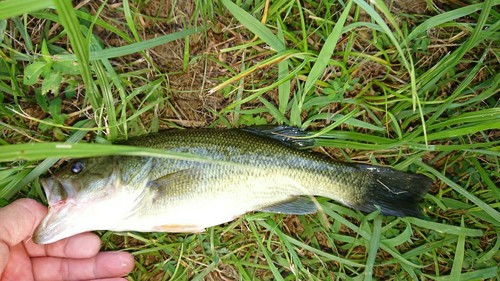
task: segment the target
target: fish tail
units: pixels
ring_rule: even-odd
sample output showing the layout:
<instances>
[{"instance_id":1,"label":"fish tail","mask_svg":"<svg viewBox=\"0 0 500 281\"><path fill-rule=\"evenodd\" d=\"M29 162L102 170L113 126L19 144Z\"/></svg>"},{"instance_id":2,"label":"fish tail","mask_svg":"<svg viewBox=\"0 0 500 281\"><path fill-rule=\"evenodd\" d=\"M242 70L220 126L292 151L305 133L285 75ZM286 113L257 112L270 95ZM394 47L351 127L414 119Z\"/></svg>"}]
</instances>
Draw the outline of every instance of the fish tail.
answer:
<instances>
[{"instance_id":1,"label":"fish tail","mask_svg":"<svg viewBox=\"0 0 500 281\"><path fill-rule=\"evenodd\" d=\"M365 212L371 212L378 209L384 215L389 215L401 217L407 216L420 217L422 216L418 203L428 191L433 181L429 178L423 175L398 171L391 168L359 164L353 165L362 171L367 172L368 177L368 182L363 189L359 202L351 206Z\"/></svg>"}]
</instances>

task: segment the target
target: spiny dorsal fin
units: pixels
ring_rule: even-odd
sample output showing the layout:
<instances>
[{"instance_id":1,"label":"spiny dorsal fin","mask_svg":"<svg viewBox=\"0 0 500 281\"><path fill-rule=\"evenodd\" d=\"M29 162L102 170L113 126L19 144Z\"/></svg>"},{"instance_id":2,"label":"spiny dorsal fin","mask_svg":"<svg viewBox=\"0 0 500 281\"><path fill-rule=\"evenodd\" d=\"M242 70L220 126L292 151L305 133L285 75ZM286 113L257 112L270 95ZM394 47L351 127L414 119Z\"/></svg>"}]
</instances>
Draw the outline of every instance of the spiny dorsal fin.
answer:
<instances>
[{"instance_id":1,"label":"spiny dorsal fin","mask_svg":"<svg viewBox=\"0 0 500 281\"><path fill-rule=\"evenodd\" d=\"M260 136L271 138L277 140L286 145L296 148L307 148L311 147L315 145L315 140L311 138L303 138L309 136L309 133L301 129L296 127L286 126L280 126L265 125L261 126L258 126L242 128L240 130L254 134Z\"/></svg>"}]
</instances>

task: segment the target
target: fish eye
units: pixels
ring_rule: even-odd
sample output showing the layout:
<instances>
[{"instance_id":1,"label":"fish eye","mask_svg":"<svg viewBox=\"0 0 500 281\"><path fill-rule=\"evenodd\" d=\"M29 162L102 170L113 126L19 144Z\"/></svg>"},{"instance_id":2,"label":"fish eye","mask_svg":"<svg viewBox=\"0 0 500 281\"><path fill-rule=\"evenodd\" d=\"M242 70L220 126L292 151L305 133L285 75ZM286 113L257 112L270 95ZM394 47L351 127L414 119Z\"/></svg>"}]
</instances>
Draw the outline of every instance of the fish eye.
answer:
<instances>
[{"instance_id":1,"label":"fish eye","mask_svg":"<svg viewBox=\"0 0 500 281\"><path fill-rule=\"evenodd\" d=\"M71 167L71 169L70 169L73 174L79 174L82 170L83 172L84 166L84 164L80 161L76 161L78 162L73 163Z\"/></svg>"}]
</instances>

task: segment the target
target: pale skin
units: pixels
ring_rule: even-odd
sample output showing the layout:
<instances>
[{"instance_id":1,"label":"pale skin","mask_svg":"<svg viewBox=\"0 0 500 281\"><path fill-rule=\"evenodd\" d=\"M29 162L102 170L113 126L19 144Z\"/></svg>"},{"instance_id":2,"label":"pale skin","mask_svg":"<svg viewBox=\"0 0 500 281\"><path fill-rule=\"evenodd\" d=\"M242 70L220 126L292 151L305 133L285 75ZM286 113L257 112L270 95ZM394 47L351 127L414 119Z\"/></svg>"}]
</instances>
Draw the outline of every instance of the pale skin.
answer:
<instances>
[{"instance_id":1,"label":"pale skin","mask_svg":"<svg viewBox=\"0 0 500 281\"><path fill-rule=\"evenodd\" d=\"M101 241L97 235L90 233L84 233L73 236L48 245L37 245L30 239L35 229L47 212L47 208L32 199L20 199L3 208L0 208L0 281L21 280L31 281L48 280L54 281L63 280L90 280L123 281L127 280L121 277L129 273L134 267L133 257L127 252L100 252Z\"/></svg>"}]
</instances>

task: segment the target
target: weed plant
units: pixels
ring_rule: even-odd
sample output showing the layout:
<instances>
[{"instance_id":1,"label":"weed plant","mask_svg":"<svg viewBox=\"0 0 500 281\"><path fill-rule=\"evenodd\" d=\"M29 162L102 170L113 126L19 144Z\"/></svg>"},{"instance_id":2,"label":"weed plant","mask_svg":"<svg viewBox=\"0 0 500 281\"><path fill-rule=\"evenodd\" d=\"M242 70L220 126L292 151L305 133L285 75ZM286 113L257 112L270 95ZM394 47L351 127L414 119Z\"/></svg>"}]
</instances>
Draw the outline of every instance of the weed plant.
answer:
<instances>
[{"instance_id":1,"label":"weed plant","mask_svg":"<svg viewBox=\"0 0 500 281\"><path fill-rule=\"evenodd\" d=\"M341 161L376 164L424 174L435 180L422 205L424 219L384 217L375 212L366 215L320 197L322 212L305 216L288 216L255 212L197 234L99 232L105 250L125 249L135 256L136 268L128 280L498 280L500 217L499 165L500 121L499 94L500 72L500 0L423 1L341 0L268 1L260 0L75 1L53 0L4 0L0 7L0 207L22 196L46 202L37 178L68 158L116 154L188 157L167 152L129 147L109 146L111 142L168 128L191 127L237 127L267 124L285 124L313 131L319 150Z\"/></svg>"}]
</instances>

